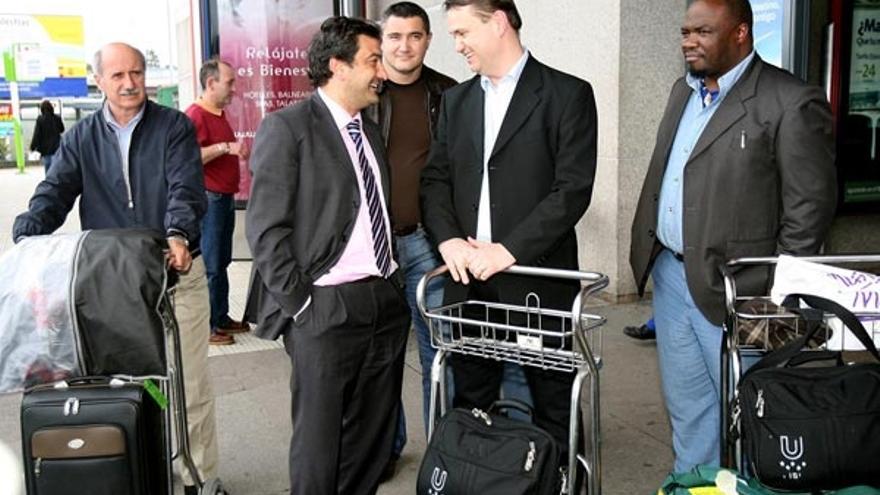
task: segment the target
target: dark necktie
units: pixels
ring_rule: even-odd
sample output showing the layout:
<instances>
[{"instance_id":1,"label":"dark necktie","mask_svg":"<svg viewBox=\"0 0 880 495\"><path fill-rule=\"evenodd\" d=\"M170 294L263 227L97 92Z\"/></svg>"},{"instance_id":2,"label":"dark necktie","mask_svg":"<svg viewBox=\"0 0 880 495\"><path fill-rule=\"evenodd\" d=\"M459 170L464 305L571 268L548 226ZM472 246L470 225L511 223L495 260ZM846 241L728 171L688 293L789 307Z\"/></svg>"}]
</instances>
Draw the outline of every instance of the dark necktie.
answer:
<instances>
[{"instance_id":1,"label":"dark necktie","mask_svg":"<svg viewBox=\"0 0 880 495\"><path fill-rule=\"evenodd\" d=\"M355 145L364 186L365 194L369 210L373 247L378 267L382 275L387 277L390 271L391 261L391 254L379 191L376 180L366 156L364 149L363 139L360 127L360 121L355 119L345 126Z\"/></svg>"}]
</instances>

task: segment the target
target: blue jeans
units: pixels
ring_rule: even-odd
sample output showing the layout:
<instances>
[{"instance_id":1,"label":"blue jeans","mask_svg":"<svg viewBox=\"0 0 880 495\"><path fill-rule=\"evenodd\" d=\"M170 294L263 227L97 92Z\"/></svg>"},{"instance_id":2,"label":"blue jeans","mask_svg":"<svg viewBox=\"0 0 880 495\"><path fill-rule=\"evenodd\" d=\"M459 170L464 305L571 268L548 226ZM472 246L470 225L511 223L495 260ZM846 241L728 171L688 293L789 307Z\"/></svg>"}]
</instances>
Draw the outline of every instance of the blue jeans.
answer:
<instances>
[{"instance_id":1,"label":"blue jeans","mask_svg":"<svg viewBox=\"0 0 880 495\"><path fill-rule=\"evenodd\" d=\"M48 176L49 171L51 163L53 157L53 153L49 155L41 155L41 162L44 167L45 171L45 175Z\"/></svg>"},{"instance_id":2,"label":"blue jeans","mask_svg":"<svg viewBox=\"0 0 880 495\"><path fill-rule=\"evenodd\" d=\"M414 332L416 336L422 373L424 426L427 431L430 397L430 384L431 368L436 351L432 346L428 326L419 312L416 300L416 288L423 275L443 264L423 229L419 227L415 232L405 236L395 236L399 267L405 278L405 289L407 301L411 311ZM443 277L433 280L426 290L426 304L428 308L439 307L443 301ZM406 443L406 427L402 404L401 405L393 451L394 455L400 455Z\"/></svg>"},{"instance_id":3,"label":"blue jeans","mask_svg":"<svg viewBox=\"0 0 880 495\"><path fill-rule=\"evenodd\" d=\"M534 404L528 383L522 366L518 364L510 362L505 362L502 378L501 387L501 397L505 399L515 399L525 403L534 409ZM509 417L523 421L529 421L528 415L517 410L513 409L506 411Z\"/></svg>"},{"instance_id":4,"label":"blue jeans","mask_svg":"<svg viewBox=\"0 0 880 495\"><path fill-rule=\"evenodd\" d=\"M664 249L658 257L652 272L654 283L653 309L657 335L657 347L662 389L672 428L675 459L674 472L686 472L698 464L718 466L720 461L720 385L722 328L709 322L696 306L688 288L683 263L675 259L670 251Z\"/></svg>"},{"instance_id":5,"label":"blue jeans","mask_svg":"<svg viewBox=\"0 0 880 495\"><path fill-rule=\"evenodd\" d=\"M201 241L200 245L206 268L208 283L210 307L211 307L210 324L212 332L229 322L228 310L229 286L227 270L232 258L232 241L235 221L234 198L232 194L223 194L207 191L207 209L202 221Z\"/></svg>"}]
</instances>

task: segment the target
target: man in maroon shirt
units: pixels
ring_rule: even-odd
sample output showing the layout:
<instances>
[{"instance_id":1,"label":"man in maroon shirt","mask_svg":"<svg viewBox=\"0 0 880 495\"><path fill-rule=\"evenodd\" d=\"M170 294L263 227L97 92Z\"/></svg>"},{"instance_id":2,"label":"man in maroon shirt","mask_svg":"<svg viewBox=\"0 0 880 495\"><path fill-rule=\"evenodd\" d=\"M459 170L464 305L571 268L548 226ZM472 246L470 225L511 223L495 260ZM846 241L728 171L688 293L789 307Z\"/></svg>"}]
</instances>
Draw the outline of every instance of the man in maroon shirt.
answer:
<instances>
[{"instance_id":1,"label":"man in maroon shirt","mask_svg":"<svg viewBox=\"0 0 880 495\"><path fill-rule=\"evenodd\" d=\"M235 219L234 196L239 187L239 158L247 158L248 148L237 140L222 110L230 103L235 93L235 73L231 66L217 59L210 59L200 69L199 77L203 92L197 101L187 108L186 113L194 123L201 151L208 207L202 222L201 252L206 265L211 311L211 333L209 343L215 345L227 345L235 343L231 334L248 331L248 323L232 320L228 314L229 283L226 269L231 262L232 252L232 240Z\"/></svg>"}]
</instances>

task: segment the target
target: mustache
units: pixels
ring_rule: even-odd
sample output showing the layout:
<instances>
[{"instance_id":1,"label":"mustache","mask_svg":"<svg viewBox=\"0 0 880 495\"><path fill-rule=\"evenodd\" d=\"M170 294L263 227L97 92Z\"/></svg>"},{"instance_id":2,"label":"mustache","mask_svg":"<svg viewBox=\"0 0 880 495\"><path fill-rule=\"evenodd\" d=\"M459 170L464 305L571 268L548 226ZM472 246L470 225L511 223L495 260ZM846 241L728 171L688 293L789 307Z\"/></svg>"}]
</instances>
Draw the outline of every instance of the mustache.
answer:
<instances>
[{"instance_id":1,"label":"mustache","mask_svg":"<svg viewBox=\"0 0 880 495\"><path fill-rule=\"evenodd\" d=\"M139 94L140 90L136 88L128 88L130 89L126 89L120 90L118 94L121 96L135 96Z\"/></svg>"}]
</instances>

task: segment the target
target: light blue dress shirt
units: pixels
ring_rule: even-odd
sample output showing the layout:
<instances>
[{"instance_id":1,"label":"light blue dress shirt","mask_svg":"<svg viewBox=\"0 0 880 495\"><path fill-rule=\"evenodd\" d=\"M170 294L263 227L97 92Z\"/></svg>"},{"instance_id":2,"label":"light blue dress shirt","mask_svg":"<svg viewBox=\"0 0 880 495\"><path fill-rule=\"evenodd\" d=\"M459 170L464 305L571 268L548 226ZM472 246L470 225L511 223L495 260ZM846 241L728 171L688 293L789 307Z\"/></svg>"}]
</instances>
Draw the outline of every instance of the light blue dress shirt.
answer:
<instances>
[{"instance_id":1,"label":"light blue dress shirt","mask_svg":"<svg viewBox=\"0 0 880 495\"><path fill-rule=\"evenodd\" d=\"M718 79L719 93L709 104L705 106L701 92L704 81L687 73L686 82L693 90L682 115L670 153L661 186L658 205L657 234L660 242L675 253L684 253L683 230L683 185L684 170L693 149L706 126L726 96L742 75L753 59L755 54L754 49L750 54L732 69Z\"/></svg>"},{"instance_id":2,"label":"light blue dress shirt","mask_svg":"<svg viewBox=\"0 0 880 495\"><path fill-rule=\"evenodd\" d=\"M117 139L121 156L122 170L128 196L128 204L129 208L134 208L130 179L129 162L129 155L132 136L137 125L142 118L144 113L145 105L141 107L140 111L128 122L124 125L118 124L110 111L109 106L105 100L102 111L106 122L115 135Z\"/></svg>"}]
</instances>

